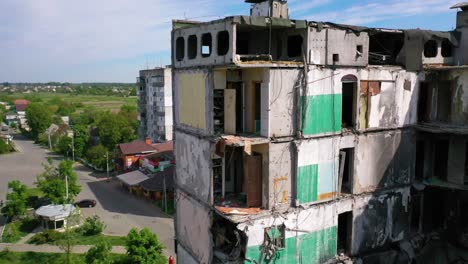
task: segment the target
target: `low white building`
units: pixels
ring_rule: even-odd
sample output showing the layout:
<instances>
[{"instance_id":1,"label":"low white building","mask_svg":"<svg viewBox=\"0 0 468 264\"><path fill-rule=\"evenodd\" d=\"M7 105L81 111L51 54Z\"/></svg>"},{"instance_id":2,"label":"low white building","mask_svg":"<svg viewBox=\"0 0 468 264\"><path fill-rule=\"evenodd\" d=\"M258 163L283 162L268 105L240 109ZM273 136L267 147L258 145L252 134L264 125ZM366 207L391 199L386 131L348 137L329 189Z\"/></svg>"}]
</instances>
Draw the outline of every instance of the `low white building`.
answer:
<instances>
[{"instance_id":1,"label":"low white building","mask_svg":"<svg viewBox=\"0 0 468 264\"><path fill-rule=\"evenodd\" d=\"M39 208L35 211L35 215L41 220L42 227L45 229L63 230L67 227L71 228L76 227L80 225L80 212L77 208L70 204L64 205L51 205L43 206Z\"/></svg>"}]
</instances>

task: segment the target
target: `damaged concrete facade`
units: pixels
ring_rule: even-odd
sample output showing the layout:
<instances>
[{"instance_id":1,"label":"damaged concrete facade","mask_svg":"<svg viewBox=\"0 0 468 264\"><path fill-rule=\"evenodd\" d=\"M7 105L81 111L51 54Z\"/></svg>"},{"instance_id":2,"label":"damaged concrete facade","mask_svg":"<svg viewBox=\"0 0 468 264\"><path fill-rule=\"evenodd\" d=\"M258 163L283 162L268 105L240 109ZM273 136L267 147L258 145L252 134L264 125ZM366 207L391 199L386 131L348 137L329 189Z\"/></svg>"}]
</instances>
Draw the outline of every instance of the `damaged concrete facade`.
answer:
<instances>
[{"instance_id":1,"label":"damaged concrete facade","mask_svg":"<svg viewBox=\"0 0 468 264\"><path fill-rule=\"evenodd\" d=\"M173 122L172 77L172 73L170 68L154 68L156 69L145 70L141 70L137 79L138 117L139 122L138 133L140 139L143 140L150 139L152 143L170 141L173 139Z\"/></svg>"},{"instance_id":2,"label":"damaged concrete facade","mask_svg":"<svg viewBox=\"0 0 468 264\"><path fill-rule=\"evenodd\" d=\"M439 115L447 118L447 125L465 131L468 100L463 96L467 85L467 70L462 66L454 65L466 51L468 43L463 44L463 27L454 32L410 31L364 28L287 19L287 1L249 1L252 5L251 16L230 17L210 22L174 21L172 35L173 89L174 95L177 216L175 222L178 263L323 263L333 260L341 253L355 257L386 249L411 237L414 214L413 196L420 200L422 190L414 192L419 169L424 173L421 183L433 177L433 159L417 166L417 153L422 147L433 143L426 137L438 137L434 122ZM465 160L459 160L467 144L463 136L449 136L448 142L458 147L447 150L448 163L446 167L448 184L463 185ZM421 93L422 89L440 90L451 86L450 106L438 107L437 103L448 99L433 92ZM420 104L423 94L430 105ZM426 156L432 148L427 147L423 149Z\"/></svg>"}]
</instances>

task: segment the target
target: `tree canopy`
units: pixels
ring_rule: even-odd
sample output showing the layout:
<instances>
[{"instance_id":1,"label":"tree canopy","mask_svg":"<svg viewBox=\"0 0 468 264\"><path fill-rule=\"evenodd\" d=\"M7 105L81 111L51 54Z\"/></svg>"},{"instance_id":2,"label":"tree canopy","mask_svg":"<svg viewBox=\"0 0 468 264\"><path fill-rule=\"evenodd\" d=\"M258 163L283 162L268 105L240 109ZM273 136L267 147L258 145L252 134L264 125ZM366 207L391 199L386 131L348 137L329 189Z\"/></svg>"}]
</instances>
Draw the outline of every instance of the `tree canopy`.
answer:
<instances>
[{"instance_id":1,"label":"tree canopy","mask_svg":"<svg viewBox=\"0 0 468 264\"><path fill-rule=\"evenodd\" d=\"M45 194L45 198L56 204L61 204L71 202L76 195L78 195L81 190L81 187L78 183L78 178L76 174L73 169L73 161L69 160L64 160L59 163L58 166L54 166L53 162L49 159L47 164L43 164L44 172L38 175L36 184L41 191ZM66 177L68 177L68 186L69 200L66 199Z\"/></svg>"},{"instance_id":2,"label":"tree canopy","mask_svg":"<svg viewBox=\"0 0 468 264\"><path fill-rule=\"evenodd\" d=\"M110 150L113 150L117 144L121 143L128 142L136 138L135 131L130 122L126 118L121 115L106 112L100 119L97 124L98 132L102 144Z\"/></svg>"},{"instance_id":3,"label":"tree canopy","mask_svg":"<svg viewBox=\"0 0 468 264\"><path fill-rule=\"evenodd\" d=\"M108 264L112 263L111 258L110 260L110 255L112 248L107 242L103 240L104 241L100 241L94 246L89 249L85 257L86 263L89 264Z\"/></svg>"},{"instance_id":4,"label":"tree canopy","mask_svg":"<svg viewBox=\"0 0 468 264\"><path fill-rule=\"evenodd\" d=\"M27 202L28 196L27 191L28 187L17 180L15 180L8 183L8 187L11 191L6 195L7 201L5 206L2 211L5 215L9 217L25 215L24 214L27 208Z\"/></svg>"},{"instance_id":5,"label":"tree canopy","mask_svg":"<svg viewBox=\"0 0 468 264\"><path fill-rule=\"evenodd\" d=\"M94 146L89 149L87 154L87 158L91 163L92 164L98 168L102 169L106 168L107 164L106 154L108 154L109 156L107 148L100 144L95 146Z\"/></svg>"},{"instance_id":6,"label":"tree canopy","mask_svg":"<svg viewBox=\"0 0 468 264\"><path fill-rule=\"evenodd\" d=\"M164 248L163 244L159 241L156 235L151 232L147 227L139 231L135 228L132 228L127 236L126 248L130 263L139 264L151 264L155 263L157 264L161 263L162 264L167 262L162 252Z\"/></svg>"},{"instance_id":7,"label":"tree canopy","mask_svg":"<svg viewBox=\"0 0 468 264\"><path fill-rule=\"evenodd\" d=\"M41 103L33 102L27 107L26 112L26 116L28 124L31 129L31 133L34 139L37 139L39 134L43 132L52 124L53 120L53 114L45 105Z\"/></svg>"}]
</instances>

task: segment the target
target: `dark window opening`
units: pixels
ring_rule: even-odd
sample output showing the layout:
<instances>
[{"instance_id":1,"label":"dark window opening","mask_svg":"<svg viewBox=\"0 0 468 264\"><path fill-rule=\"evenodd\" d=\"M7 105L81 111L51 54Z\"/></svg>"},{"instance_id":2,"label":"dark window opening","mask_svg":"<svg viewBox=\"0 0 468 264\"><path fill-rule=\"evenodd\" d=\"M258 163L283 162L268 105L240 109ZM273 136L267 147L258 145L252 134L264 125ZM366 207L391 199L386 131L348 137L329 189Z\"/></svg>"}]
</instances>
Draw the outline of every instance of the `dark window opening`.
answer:
<instances>
[{"instance_id":1,"label":"dark window opening","mask_svg":"<svg viewBox=\"0 0 468 264\"><path fill-rule=\"evenodd\" d=\"M190 35L188 39L188 58L191 59L195 59L197 56L197 49L198 43L197 36L195 35Z\"/></svg>"},{"instance_id":2,"label":"dark window opening","mask_svg":"<svg viewBox=\"0 0 468 264\"><path fill-rule=\"evenodd\" d=\"M288 57L292 58L296 57L300 57L302 56L303 48L303 37L300 35L292 35L294 36L289 36L288 39L287 43Z\"/></svg>"},{"instance_id":3,"label":"dark window opening","mask_svg":"<svg viewBox=\"0 0 468 264\"><path fill-rule=\"evenodd\" d=\"M227 31L222 31L218 33L217 38L217 51L218 55L222 56L227 54L229 50L229 32Z\"/></svg>"},{"instance_id":4,"label":"dark window opening","mask_svg":"<svg viewBox=\"0 0 468 264\"><path fill-rule=\"evenodd\" d=\"M275 226L267 228L265 228L264 239L268 246L269 245L274 247L277 249L283 249L286 247L285 228L286 230L285 225L281 225L279 226Z\"/></svg>"},{"instance_id":5,"label":"dark window opening","mask_svg":"<svg viewBox=\"0 0 468 264\"><path fill-rule=\"evenodd\" d=\"M442 43L441 47L441 51L442 57L446 58L448 57L452 57L453 53L453 47L450 41L446 40L443 40Z\"/></svg>"},{"instance_id":6,"label":"dark window opening","mask_svg":"<svg viewBox=\"0 0 468 264\"><path fill-rule=\"evenodd\" d=\"M411 233L419 233L421 230L421 216L422 204L423 200L422 195L416 195L412 197L411 210L411 218L410 227Z\"/></svg>"},{"instance_id":7,"label":"dark window opening","mask_svg":"<svg viewBox=\"0 0 468 264\"><path fill-rule=\"evenodd\" d=\"M178 61L182 61L184 59L185 55L185 42L183 37L178 37L176 41L176 60Z\"/></svg>"},{"instance_id":8,"label":"dark window opening","mask_svg":"<svg viewBox=\"0 0 468 264\"><path fill-rule=\"evenodd\" d=\"M220 134L224 133L224 128L225 128L224 124L225 116L225 109L224 90L220 89L215 89L213 93L213 100L214 108L213 106L214 120L214 126L215 134Z\"/></svg>"},{"instance_id":9,"label":"dark window opening","mask_svg":"<svg viewBox=\"0 0 468 264\"><path fill-rule=\"evenodd\" d=\"M352 227L352 212L345 212L347 213L339 214L338 219L338 231L337 252L339 254L349 254L350 252L351 247Z\"/></svg>"},{"instance_id":10,"label":"dark window opening","mask_svg":"<svg viewBox=\"0 0 468 264\"><path fill-rule=\"evenodd\" d=\"M432 58L437 57L438 53L438 45L437 41L433 40L430 40L426 42L424 46L424 56L427 58Z\"/></svg>"},{"instance_id":11,"label":"dark window opening","mask_svg":"<svg viewBox=\"0 0 468 264\"><path fill-rule=\"evenodd\" d=\"M357 83L353 82L346 82L342 83L342 127L345 128L353 128L355 125L355 118L354 116L356 113L355 109L356 105L355 100L356 102L356 95Z\"/></svg>"},{"instance_id":12,"label":"dark window opening","mask_svg":"<svg viewBox=\"0 0 468 264\"><path fill-rule=\"evenodd\" d=\"M420 140L416 142L416 176L415 174L416 180L421 181L424 179L424 174L425 154L425 142Z\"/></svg>"},{"instance_id":13,"label":"dark window opening","mask_svg":"<svg viewBox=\"0 0 468 264\"><path fill-rule=\"evenodd\" d=\"M140 91L143 91L143 87L140 87Z\"/></svg>"},{"instance_id":14,"label":"dark window opening","mask_svg":"<svg viewBox=\"0 0 468 264\"><path fill-rule=\"evenodd\" d=\"M211 230L212 237L213 241L214 250L216 253L213 257L217 260L213 263L222 263L228 259L234 263L245 259L245 250L247 243L247 239L246 234L238 230L236 225L230 221L219 216L215 216L213 220L213 224Z\"/></svg>"},{"instance_id":15,"label":"dark window opening","mask_svg":"<svg viewBox=\"0 0 468 264\"><path fill-rule=\"evenodd\" d=\"M210 33L207 33L202 35L202 42L201 51L202 57L208 57L211 55L212 49L212 37Z\"/></svg>"},{"instance_id":16,"label":"dark window opening","mask_svg":"<svg viewBox=\"0 0 468 264\"><path fill-rule=\"evenodd\" d=\"M249 54L249 48L250 36L248 32L238 32L237 36L236 45L236 53L240 55L244 55Z\"/></svg>"},{"instance_id":17,"label":"dark window opening","mask_svg":"<svg viewBox=\"0 0 468 264\"><path fill-rule=\"evenodd\" d=\"M400 52L403 46L404 42L404 34L400 33L384 33L380 32L369 36L369 64L374 65L396 65L396 59Z\"/></svg>"},{"instance_id":18,"label":"dark window opening","mask_svg":"<svg viewBox=\"0 0 468 264\"><path fill-rule=\"evenodd\" d=\"M353 170L354 148L351 148L347 149L342 149L340 152L340 166L339 185L339 189L341 193L350 194L352 193L352 184Z\"/></svg>"},{"instance_id":19,"label":"dark window opening","mask_svg":"<svg viewBox=\"0 0 468 264\"><path fill-rule=\"evenodd\" d=\"M333 54L333 59L332 57L333 61L333 64L335 64L339 62L339 54Z\"/></svg>"},{"instance_id":20,"label":"dark window opening","mask_svg":"<svg viewBox=\"0 0 468 264\"><path fill-rule=\"evenodd\" d=\"M429 233L433 231L437 230L443 227L445 218L446 218L447 209L445 205L447 197L445 190L439 189L430 189L425 191L424 195L423 210L423 233Z\"/></svg>"},{"instance_id":21,"label":"dark window opening","mask_svg":"<svg viewBox=\"0 0 468 264\"><path fill-rule=\"evenodd\" d=\"M430 118L430 113L431 97L430 87L428 83L426 82L421 82L420 85L419 97L418 102L418 122L428 122Z\"/></svg>"},{"instance_id":22,"label":"dark window opening","mask_svg":"<svg viewBox=\"0 0 468 264\"><path fill-rule=\"evenodd\" d=\"M467 185L468 185L468 143L466 143L465 148L465 167L464 180L464 184Z\"/></svg>"},{"instance_id":23,"label":"dark window opening","mask_svg":"<svg viewBox=\"0 0 468 264\"><path fill-rule=\"evenodd\" d=\"M363 46L361 45L357 45L356 50L358 58L359 57L363 55Z\"/></svg>"},{"instance_id":24,"label":"dark window opening","mask_svg":"<svg viewBox=\"0 0 468 264\"><path fill-rule=\"evenodd\" d=\"M434 176L439 179L447 182L448 157L449 149L449 141L447 140L438 140L433 144L435 144L434 149L434 158L433 162L434 170Z\"/></svg>"},{"instance_id":25,"label":"dark window opening","mask_svg":"<svg viewBox=\"0 0 468 264\"><path fill-rule=\"evenodd\" d=\"M276 41L276 59L280 59L283 55L283 42L281 37L278 37Z\"/></svg>"},{"instance_id":26,"label":"dark window opening","mask_svg":"<svg viewBox=\"0 0 468 264\"><path fill-rule=\"evenodd\" d=\"M452 94L451 89L451 82L449 81L440 81L442 82L438 82L437 95L437 120L441 122L446 122L450 121L451 105L451 98Z\"/></svg>"}]
</instances>

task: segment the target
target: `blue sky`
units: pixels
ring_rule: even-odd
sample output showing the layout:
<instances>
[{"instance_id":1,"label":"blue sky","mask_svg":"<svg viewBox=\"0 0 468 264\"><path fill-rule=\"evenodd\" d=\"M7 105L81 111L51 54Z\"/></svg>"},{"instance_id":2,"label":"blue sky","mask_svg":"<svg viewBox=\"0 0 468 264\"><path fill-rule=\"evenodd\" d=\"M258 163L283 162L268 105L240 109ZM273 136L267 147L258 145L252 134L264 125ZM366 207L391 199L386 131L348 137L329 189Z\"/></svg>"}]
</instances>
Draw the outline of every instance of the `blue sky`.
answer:
<instances>
[{"instance_id":1,"label":"blue sky","mask_svg":"<svg viewBox=\"0 0 468 264\"><path fill-rule=\"evenodd\" d=\"M245 15L249 13L249 5L242 0L55 0L0 0L0 9L3 13L0 17L0 82L46 82L50 81L91 82L134 82L139 69L170 64L170 31L172 19L180 19L209 20L231 15ZM296 19L306 19L310 21L328 21L375 27L396 28L421 28L439 30L452 30L455 24L456 11L448 8L459 1L443 0L362 0L358 1L342 0L289 0L290 16Z\"/></svg>"}]
</instances>

